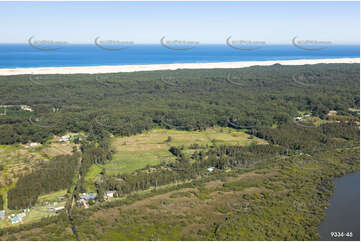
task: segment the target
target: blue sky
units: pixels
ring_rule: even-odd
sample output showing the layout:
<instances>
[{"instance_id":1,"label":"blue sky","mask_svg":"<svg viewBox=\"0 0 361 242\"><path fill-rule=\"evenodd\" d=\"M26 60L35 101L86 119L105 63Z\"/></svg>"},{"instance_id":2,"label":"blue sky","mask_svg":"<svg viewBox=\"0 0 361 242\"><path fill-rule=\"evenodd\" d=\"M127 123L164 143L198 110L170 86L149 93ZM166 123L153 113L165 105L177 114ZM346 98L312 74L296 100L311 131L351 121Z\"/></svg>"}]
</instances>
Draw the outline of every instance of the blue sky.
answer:
<instances>
[{"instance_id":1,"label":"blue sky","mask_svg":"<svg viewBox=\"0 0 361 242\"><path fill-rule=\"evenodd\" d=\"M359 44L360 28L360 2L0 2L0 43L17 43L26 42L29 37L34 36L39 40L48 40L67 41L71 43L93 43L94 39L98 36L105 40L112 40L133 41L137 43L153 43L158 44L161 37L165 36L170 40L181 40L198 41L202 44L225 43L225 39L229 36L236 40L264 41L268 44L289 44L292 38L296 36L303 40L311 40L330 41L334 44Z\"/></svg>"}]
</instances>

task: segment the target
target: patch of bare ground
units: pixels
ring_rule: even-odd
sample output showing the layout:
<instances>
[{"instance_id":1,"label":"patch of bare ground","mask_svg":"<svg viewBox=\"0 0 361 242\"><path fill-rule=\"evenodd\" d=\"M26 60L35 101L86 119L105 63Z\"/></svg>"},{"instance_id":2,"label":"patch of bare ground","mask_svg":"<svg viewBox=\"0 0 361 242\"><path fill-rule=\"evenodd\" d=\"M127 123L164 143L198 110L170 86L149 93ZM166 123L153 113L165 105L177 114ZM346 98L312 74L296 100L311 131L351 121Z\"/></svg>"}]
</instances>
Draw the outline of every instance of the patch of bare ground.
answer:
<instances>
[{"instance_id":1,"label":"patch of bare ground","mask_svg":"<svg viewBox=\"0 0 361 242\"><path fill-rule=\"evenodd\" d=\"M42 152L49 156L49 157L53 157L59 155L70 155L74 152L71 151L73 150L72 145L64 143L52 143L50 146L43 149L42 148Z\"/></svg>"},{"instance_id":2,"label":"patch of bare ground","mask_svg":"<svg viewBox=\"0 0 361 242\"><path fill-rule=\"evenodd\" d=\"M19 152L20 155L24 155L27 151L24 149L20 149Z\"/></svg>"}]
</instances>

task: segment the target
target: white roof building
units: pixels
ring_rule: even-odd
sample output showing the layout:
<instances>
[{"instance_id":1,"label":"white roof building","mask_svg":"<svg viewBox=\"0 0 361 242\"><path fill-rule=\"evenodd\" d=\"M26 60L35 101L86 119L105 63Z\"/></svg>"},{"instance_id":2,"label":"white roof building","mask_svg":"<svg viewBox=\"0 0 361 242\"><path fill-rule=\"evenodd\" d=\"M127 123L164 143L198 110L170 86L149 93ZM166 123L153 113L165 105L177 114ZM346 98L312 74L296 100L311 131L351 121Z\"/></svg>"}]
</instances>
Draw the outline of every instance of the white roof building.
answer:
<instances>
[{"instance_id":1,"label":"white roof building","mask_svg":"<svg viewBox=\"0 0 361 242\"><path fill-rule=\"evenodd\" d=\"M106 194L107 197L113 197L115 192L113 191L107 191Z\"/></svg>"},{"instance_id":2,"label":"white roof building","mask_svg":"<svg viewBox=\"0 0 361 242\"><path fill-rule=\"evenodd\" d=\"M22 110L27 111L33 112L32 108L30 106L24 105L22 105L20 106Z\"/></svg>"},{"instance_id":3,"label":"white roof building","mask_svg":"<svg viewBox=\"0 0 361 242\"><path fill-rule=\"evenodd\" d=\"M70 135L64 135L66 136L62 136L59 140L60 142L69 141L70 139Z\"/></svg>"},{"instance_id":4,"label":"white roof building","mask_svg":"<svg viewBox=\"0 0 361 242\"><path fill-rule=\"evenodd\" d=\"M58 207L54 208L54 211L57 212L62 210L66 207L62 206L60 207Z\"/></svg>"},{"instance_id":5,"label":"white roof building","mask_svg":"<svg viewBox=\"0 0 361 242\"><path fill-rule=\"evenodd\" d=\"M17 216L21 221L26 215L23 211L21 214L20 212Z\"/></svg>"}]
</instances>

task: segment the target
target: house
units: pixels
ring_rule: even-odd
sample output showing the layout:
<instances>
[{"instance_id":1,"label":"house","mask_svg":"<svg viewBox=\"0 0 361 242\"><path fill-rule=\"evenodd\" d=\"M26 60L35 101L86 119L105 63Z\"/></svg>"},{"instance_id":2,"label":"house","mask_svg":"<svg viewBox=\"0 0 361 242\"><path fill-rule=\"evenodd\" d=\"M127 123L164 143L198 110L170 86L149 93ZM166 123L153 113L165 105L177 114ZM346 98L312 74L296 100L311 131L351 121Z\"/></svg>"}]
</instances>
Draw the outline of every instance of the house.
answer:
<instances>
[{"instance_id":1,"label":"house","mask_svg":"<svg viewBox=\"0 0 361 242\"><path fill-rule=\"evenodd\" d=\"M64 136L63 136L57 141L62 142L69 141L70 139L70 135L66 135Z\"/></svg>"},{"instance_id":2,"label":"house","mask_svg":"<svg viewBox=\"0 0 361 242\"><path fill-rule=\"evenodd\" d=\"M113 197L115 192L116 191L107 191L105 194L106 197Z\"/></svg>"},{"instance_id":3,"label":"house","mask_svg":"<svg viewBox=\"0 0 361 242\"><path fill-rule=\"evenodd\" d=\"M21 214L20 212L17 216L20 220L21 221L26 215L23 211Z\"/></svg>"},{"instance_id":4,"label":"house","mask_svg":"<svg viewBox=\"0 0 361 242\"><path fill-rule=\"evenodd\" d=\"M12 224L15 224L21 222L21 219L19 217L15 216L13 217L11 217L10 220Z\"/></svg>"},{"instance_id":5,"label":"house","mask_svg":"<svg viewBox=\"0 0 361 242\"><path fill-rule=\"evenodd\" d=\"M5 214L6 216L5 210L0 210L0 220L6 219L5 218Z\"/></svg>"},{"instance_id":6,"label":"house","mask_svg":"<svg viewBox=\"0 0 361 242\"><path fill-rule=\"evenodd\" d=\"M83 198L87 201L91 199L95 199L96 197L96 195L94 194L89 194L87 195Z\"/></svg>"},{"instance_id":7,"label":"house","mask_svg":"<svg viewBox=\"0 0 361 242\"><path fill-rule=\"evenodd\" d=\"M96 194L90 193L88 194L84 193L80 195L80 199L77 201L80 205L83 204L85 208L88 208L88 206L86 202L92 199L95 199L96 198Z\"/></svg>"},{"instance_id":8,"label":"house","mask_svg":"<svg viewBox=\"0 0 361 242\"><path fill-rule=\"evenodd\" d=\"M215 168L214 167L210 167L206 169L210 172L213 172Z\"/></svg>"},{"instance_id":9,"label":"house","mask_svg":"<svg viewBox=\"0 0 361 242\"><path fill-rule=\"evenodd\" d=\"M95 199L96 197L96 195L92 193L87 194L83 193L84 194L80 195L80 198L85 200L86 201L90 200L91 199Z\"/></svg>"},{"instance_id":10,"label":"house","mask_svg":"<svg viewBox=\"0 0 361 242\"><path fill-rule=\"evenodd\" d=\"M14 214L10 214L12 215L10 216L9 217L11 224L15 224L21 222L22 220L26 215L26 214L27 213L23 212L15 216Z\"/></svg>"},{"instance_id":11,"label":"house","mask_svg":"<svg viewBox=\"0 0 361 242\"><path fill-rule=\"evenodd\" d=\"M21 105L20 108L25 111L33 112L32 108L29 106L25 105Z\"/></svg>"}]
</instances>

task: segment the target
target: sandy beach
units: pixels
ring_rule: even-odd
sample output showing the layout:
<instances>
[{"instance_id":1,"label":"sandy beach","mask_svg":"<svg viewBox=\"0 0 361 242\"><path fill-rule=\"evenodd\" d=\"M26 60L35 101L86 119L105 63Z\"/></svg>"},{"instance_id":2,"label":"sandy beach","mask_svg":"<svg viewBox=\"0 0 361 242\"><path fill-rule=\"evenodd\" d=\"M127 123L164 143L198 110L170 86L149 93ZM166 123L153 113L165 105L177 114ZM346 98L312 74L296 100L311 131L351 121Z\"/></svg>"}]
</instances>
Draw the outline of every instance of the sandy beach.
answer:
<instances>
[{"instance_id":1,"label":"sandy beach","mask_svg":"<svg viewBox=\"0 0 361 242\"><path fill-rule=\"evenodd\" d=\"M188 69L204 69L227 68L240 68L254 66L267 66L276 64L287 65L298 65L313 64L326 63L324 64L333 63L360 63L360 58L340 58L336 59L315 59L293 60L262 61L229 62L207 63L197 63L175 64L161 64L139 65L130 65L108 66L91 66L69 67L52 67L30 68L26 68L0 69L0 76L20 75L29 74L34 74L38 75L43 74L92 74L107 73L130 72L146 71L165 70Z\"/></svg>"}]
</instances>

